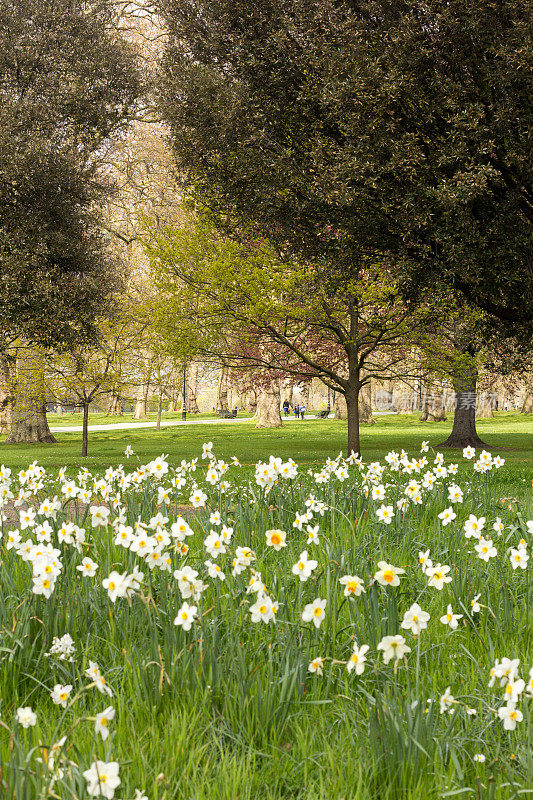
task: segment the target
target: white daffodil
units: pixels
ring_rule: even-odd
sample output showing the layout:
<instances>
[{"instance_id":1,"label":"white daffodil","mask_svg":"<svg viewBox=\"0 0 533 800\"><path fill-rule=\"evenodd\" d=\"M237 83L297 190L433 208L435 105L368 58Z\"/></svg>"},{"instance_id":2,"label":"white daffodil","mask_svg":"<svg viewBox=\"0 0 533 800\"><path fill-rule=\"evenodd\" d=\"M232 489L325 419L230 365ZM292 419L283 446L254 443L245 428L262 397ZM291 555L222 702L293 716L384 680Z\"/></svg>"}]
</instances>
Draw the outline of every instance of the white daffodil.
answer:
<instances>
[{"instance_id":1,"label":"white daffodil","mask_svg":"<svg viewBox=\"0 0 533 800\"><path fill-rule=\"evenodd\" d=\"M96 715L95 722L95 733L100 735L105 742L109 735L109 729L108 725L115 715L115 710L111 705L102 712Z\"/></svg>"},{"instance_id":2,"label":"white daffodil","mask_svg":"<svg viewBox=\"0 0 533 800\"><path fill-rule=\"evenodd\" d=\"M447 711L451 711L454 703L455 703L455 699L451 693L449 685L445 691L443 695L442 694L439 700L440 711L441 715Z\"/></svg>"},{"instance_id":3,"label":"white daffodil","mask_svg":"<svg viewBox=\"0 0 533 800\"><path fill-rule=\"evenodd\" d=\"M503 706L498 709L498 716L503 722L503 726L505 730L515 730L517 723L523 721L523 713L518 709L516 709L515 703L511 702Z\"/></svg>"},{"instance_id":4,"label":"white daffodil","mask_svg":"<svg viewBox=\"0 0 533 800\"><path fill-rule=\"evenodd\" d=\"M453 630L456 630L458 626L458 621L464 616L460 614L454 614L452 607L449 603L448 605L446 614L440 617L440 622L448 626Z\"/></svg>"},{"instance_id":5,"label":"white daffodil","mask_svg":"<svg viewBox=\"0 0 533 800\"><path fill-rule=\"evenodd\" d=\"M526 569L529 556L524 548L519 548L515 549L511 548L510 560L513 570L515 570L519 567L524 570Z\"/></svg>"},{"instance_id":6,"label":"white daffodil","mask_svg":"<svg viewBox=\"0 0 533 800\"><path fill-rule=\"evenodd\" d=\"M436 588L438 590L442 590L445 583L451 583L452 579L447 573L451 570L450 566L437 563L436 565L426 569L426 575L428 578L428 586Z\"/></svg>"},{"instance_id":7,"label":"white daffodil","mask_svg":"<svg viewBox=\"0 0 533 800\"><path fill-rule=\"evenodd\" d=\"M360 648L355 642L353 646L353 651L349 658L346 666L349 673L354 671L356 675L360 675L364 672L366 660L366 654L369 649L369 645L362 645Z\"/></svg>"},{"instance_id":8,"label":"white daffodil","mask_svg":"<svg viewBox=\"0 0 533 800\"><path fill-rule=\"evenodd\" d=\"M116 762L105 762L100 760L96 760L89 769L83 772L83 776L87 783L87 791L90 796L100 796L108 800L112 800L114 796L116 788L120 785L121 781L119 777L119 764Z\"/></svg>"},{"instance_id":9,"label":"white daffodil","mask_svg":"<svg viewBox=\"0 0 533 800\"><path fill-rule=\"evenodd\" d=\"M396 664L406 653L411 652L411 648L406 645L405 638L401 635L396 635L392 636L384 636L377 646L377 649L383 651L383 660L386 665L394 658Z\"/></svg>"},{"instance_id":10,"label":"white daffodil","mask_svg":"<svg viewBox=\"0 0 533 800\"><path fill-rule=\"evenodd\" d=\"M438 517L441 521L443 526L446 526L452 522L457 516L453 510L454 509L450 506L440 513L439 512Z\"/></svg>"},{"instance_id":11,"label":"white daffodil","mask_svg":"<svg viewBox=\"0 0 533 800\"><path fill-rule=\"evenodd\" d=\"M391 524L393 516L395 516L392 504L387 506L383 504L380 508L376 510L376 514L379 522L386 524Z\"/></svg>"},{"instance_id":12,"label":"white daffodil","mask_svg":"<svg viewBox=\"0 0 533 800\"><path fill-rule=\"evenodd\" d=\"M310 559L309 560L307 550L304 550L300 555L298 561L292 566L292 574L299 576L300 581L305 582L309 578L313 571L317 567L318 563L316 560Z\"/></svg>"},{"instance_id":13,"label":"white daffodil","mask_svg":"<svg viewBox=\"0 0 533 800\"><path fill-rule=\"evenodd\" d=\"M17 721L23 728L27 728L35 726L37 721L37 717L29 705L26 707L18 707L16 714Z\"/></svg>"},{"instance_id":14,"label":"white daffodil","mask_svg":"<svg viewBox=\"0 0 533 800\"><path fill-rule=\"evenodd\" d=\"M493 545L492 540L488 539L480 538L478 543L474 547L480 559L488 562L490 558L497 556L497 549Z\"/></svg>"},{"instance_id":15,"label":"white daffodil","mask_svg":"<svg viewBox=\"0 0 533 800\"><path fill-rule=\"evenodd\" d=\"M415 636L420 634L421 630L425 629L430 618L429 613L422 610L418 603L414 603L405 613L400 627L406 630L410 630Z\"/></svg>"},{"instance_id":16,"label":"white daffodil","mask_svg":"<svg viewBox=\"0 0 533 800\"><path fill-rule=\"evenodd\" d=\"M348 597L353 596L359 596L363 593L366 593L362 579L355 575L345 575L339 578L339 583L344 586L344 596Z\"/></svg>"},{"instance_id":17,"label":"white daffodil","mask_svg":"<svg viewBox=\"0 0 533 800\"><path fill-rule=\"evenodd\" d=\"M268 595L259 595L257 600L254 604L250 606L251 620L254 624L261 621L266 624L275 619L274 605L271 599Z\"/></svg>"},{"instance_id":18,"label":"white daffodil","mask_svg":"<svg viewBox=\"0 0 533 800\"><path fill-rule=\"evenodd\" d=\"M396 587L400 584L400 580L399 575L404 574L405 570L402 568L396 567L384 561L379 561L378 564L379 570L375 573L374 578L380 585Z\"/></svg>"},{"instance_id":19,"label":"white daffodil","mask_svg":"<svg viewBox=\"0 0 533 800\"><path fill-rule=\"evenodd\" d=\"M273 529L265 531L266 543L268 546L273 547L274 550L278 551L287 546L286 541L287 535L285 531L277 529Z\"/></svg>"},{"instance_id":20,"label":"white daffodil","mask_svg":"<svg viewBox=\"0 0 533 800\"><path fill-rule=\"evenodd\" d=\"M72 691L72 685L66 685L56 684L51 691L51 698L54 704L60 705L64 708L66 708L69 697Z\"/></svg>"},{"instance_id":21,"label":"white daffodil","mask_svg":"<svg viewBox=\"0 0 533 800\"><path fill-rule=\"evenodd\" d=\"M84 576L89 577L94 577L98 568L98 564L95 563L92 559L88 557L83 557L81 564L75 568Z\"/></svg>"},{"instance_id":22,"label":"white daffodil","mask_svg":"<svg viewBox=\"0 0 533 800\"><path fill-rule=\"evenodd\" d=\"M313 602L306 605L302 614L302 620L305 622L310 622L312 621L316 628L319 628L325 616L325 608L327 603L327 599L322 599L318 597Z\"/></svg>"},{"instance_id":23,"label":"white daffodil","mask_svg":"<svg viewBox=\"0 0 533 800\"><path fill-rule=\"evenodd\" d=\"M186 602L184 602L179 610L177 615L174 621L174 625L181 627L185 631L189 631L197 616L197 606L193 605L191 606Z\"/></svg>"},{"instance_id":24,"label":"white daffodil","mask_svg":"<svg viewBox=\"0 0 533 800\"><path fill-rule=\"evenodd\" d=\"M312 660L308 666L308 672L317 674L319 676L323 676L323 670L324 658L320 657L317 657Z\"/></svg>"}]
</instances>

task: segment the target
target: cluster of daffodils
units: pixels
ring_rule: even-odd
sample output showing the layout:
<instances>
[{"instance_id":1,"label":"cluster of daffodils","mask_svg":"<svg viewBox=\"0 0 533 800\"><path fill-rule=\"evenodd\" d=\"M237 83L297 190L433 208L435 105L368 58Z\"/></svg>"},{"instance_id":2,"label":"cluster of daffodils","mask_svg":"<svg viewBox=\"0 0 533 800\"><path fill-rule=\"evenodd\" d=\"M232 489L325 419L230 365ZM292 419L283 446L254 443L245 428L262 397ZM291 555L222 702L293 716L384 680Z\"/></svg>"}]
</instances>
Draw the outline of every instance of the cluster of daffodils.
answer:
<instances>
[{"instance_id":1,"label":"cluster of daffodils","mask_svg":"<svg viewBox=\"0 0 533 800\"><path fill-rule=\"evenodd\" d=\"M257 485L265 490L265 494L268 494L272 488L281 478L286 480L295 478L297 475L297 464L291 459L284 463L281 458L270 456L268 463L259 462L256 466L255 473L255 481Z\"/></svg>"},{"instance_id":2,"label":"cluster of daffodils","mask_svg":"<svg viewBox=\"0 0 533 800\"><path fill-rule=\"evenodd\" d=\"M475 575L496 564L522 586L529 559L528 542L533 534L533 522L480 513L478 505L467 507L473 496L468 484L459 480L457 463L445 465L442 453L431 456L425 441L417 458L392 450L383 461L366 464L355 454L328 458L320 470L301 475L295 462L273 457L256 465L254 477L247 486L232 484L227 476L241 465L235 457L228 463L214 456L212 442L203 445L201 457L172 466L165 454L138 466L109 468L101 478L82 468L73 479L62 468L57 479L35 463L15 476L5 466L0 467L0 528L5 557L2 568L10 570L13 564L25 572L24 585L46 617L46 602L68 576L86 591L107 595L110 616L125 602L133 606L141 600L159 606L162 594L169 599L162 616L174 621L176 638L190 648L210 635L204 620L217 615L220 596L257 637L269 625L273 636L299 625L314 649L303 657L310 676L321 676L329 665L365 682L378 672L410 676L412 669L404 669L429 636L442 643L461 641L482 620L491 623L490 599L482 584L462 598L454 549L462 550ZM519 659L503 659L492 667L490 689L499 681L502 702L486 706L511 731L524 717L519 704L533 695L533 668L527 684L518 674ZM63 710L72 707L79 693L93 688L107 698L114 695L97 663L91 661L84 674L90 683L77 691L74 680L49 687L51 702ZM118 762L96 759L83 771L88 795L112 798L120 782ZM48 643L47 658L60 662L74 662L77 650L69 633ZM92 718L96 739L108 744L116 713L110 704ZM55 776L68 767L63 738L49 750L47 766ZM474 472L483 474L502 467L504 460L483 451L474 463ZM404 530L406 546L401 565L394 563L388 544ZM440 713L453 713L460 704L449 685L439 699ZM30 705L18 708L16 720L22 729L34 727L38 720ZM422 506L429 526L411 545L409 522L420 518ZM360 555L358 526L362 525L376 551ZM333 525L340 518L353 535L353 542L337 536ZM342 615L347 642L329 634ZM239 503L253 522L244 524L235 509ZM354 619L365 620L366 633L353 630ZM476 454L468 447L463 454L468 463ZM391 607L395 608L394 624L386 618ZM134 451L128 446L125 453L129 466ZM380 611L370 622L369 606ZM338 651L327 654L333 640ZM158 592L161 581L170 591Z\"/></svg>"},{"instance_id":3,"label":"cluster of daffodils","mask_svg":"<svg viewBox=\"0 0 533 800\"><path fill-rule=\"evenodd\" d=\"M89 767L82 772L86 787L87 794L92 797L101 797L113 800L116 790L121 784L119 763L115 761L104 761L95 757ZM72 708L83 693L95 688L101 694L111 697L113 692L96 662L90 661L83 675L90 681L75 692L72 684L56 684L48 690L52 703L62 709ZM74 768L79 771L78 764L67 757L68 746L67 736L63 736L49 747L40 749L44 755L35 759L46 770L48 791L52 796L54 784ZM117 711L112 704L86 719L94 724L95 750L99 741L106 743L110 734L110 729ZM59 638L54 638L50 654L61 660L73 661L76 648L72 639L68 633ZM33 729L38 723L38 716L31 706L21 706L15 712L15 723L22 729ZM147 796L140 790L136 788L134 800L147 800Z\"/></svg>"}]
</instances>

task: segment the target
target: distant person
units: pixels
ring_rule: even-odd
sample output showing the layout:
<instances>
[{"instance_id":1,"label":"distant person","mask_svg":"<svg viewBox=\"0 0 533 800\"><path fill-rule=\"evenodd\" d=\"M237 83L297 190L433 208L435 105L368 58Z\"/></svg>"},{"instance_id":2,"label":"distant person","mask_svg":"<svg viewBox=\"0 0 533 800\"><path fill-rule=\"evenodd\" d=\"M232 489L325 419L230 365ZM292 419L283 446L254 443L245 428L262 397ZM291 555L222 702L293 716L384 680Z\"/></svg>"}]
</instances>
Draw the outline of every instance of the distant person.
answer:
<instances>
[{"instance_id":1,"label":"distant person","mask_svg":"<svg viewBox=\"0 0 533 800\"><path fill-rule=\"evenodd\" d=\"M232 412L234 417L236 418L237 416L237 407L234 407L233 412Z\"/></svg>"},{"instance_id":2,"label":"distant person","mask_svg":"<svg viewBox=\"0 0 533 800\"><path fill-rule=\"evenodd\" d=\"M302 403L299 407L300 417L303 421L306 408L306 407L304 403Z\"/></svg>"},{"instance_id":3,"label":"distant person","mask_svg":"<svg viewBox=\"0 0 533 800\"><path fill-rule=\"evenodd\" d=\"M295 404L293 409L295 418L299 419L299 405L297 404Z\"/></svg>"},{"instance_id":4,"label":"distant person","mask_svg":"<svg viewBox=\"0 0 533 800\"><path fill-rule=\"evenodd\" d=\"M285 400L283 403L283 410L285 414L285 416L288 416L289 412L290 405L288 400Z\"/></svg>"}]
</instances>

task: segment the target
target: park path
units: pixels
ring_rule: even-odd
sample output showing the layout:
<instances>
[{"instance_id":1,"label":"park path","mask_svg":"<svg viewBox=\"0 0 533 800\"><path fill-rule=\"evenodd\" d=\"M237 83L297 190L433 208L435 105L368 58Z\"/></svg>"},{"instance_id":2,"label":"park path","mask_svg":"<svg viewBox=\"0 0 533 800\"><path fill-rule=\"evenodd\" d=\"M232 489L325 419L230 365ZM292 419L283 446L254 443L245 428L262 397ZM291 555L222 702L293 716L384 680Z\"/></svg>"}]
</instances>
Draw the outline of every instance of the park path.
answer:
<instances>
[{"instance_id":1,"label":"park path","mask_svg":"<svg viewBox=\"0 0 533 800\"><path fill-rule=\"evenodd\" d=\"M89 432L151 428L156 428L156 422L129 422L93 425L88 426ZM231 424L235 422L235 419L227 419L221 418L219 419L187 420L171 420L161 421L161 427L171 427L195 425L205 425L226 423ZM57 426L49 428L52 433L73 432L82 432L82 425L74 426ZM396 412L388 411L381 412L373 412L374 416L394 414ZM283 417L284 422L299 422L292 416L287 417ZM237 419L237 421L253 421L252 417L247 418ZM306 415L305 420L318 418L314 415ZM334 418L332 413L329 418Z\"/></svg>"}]
</instances>

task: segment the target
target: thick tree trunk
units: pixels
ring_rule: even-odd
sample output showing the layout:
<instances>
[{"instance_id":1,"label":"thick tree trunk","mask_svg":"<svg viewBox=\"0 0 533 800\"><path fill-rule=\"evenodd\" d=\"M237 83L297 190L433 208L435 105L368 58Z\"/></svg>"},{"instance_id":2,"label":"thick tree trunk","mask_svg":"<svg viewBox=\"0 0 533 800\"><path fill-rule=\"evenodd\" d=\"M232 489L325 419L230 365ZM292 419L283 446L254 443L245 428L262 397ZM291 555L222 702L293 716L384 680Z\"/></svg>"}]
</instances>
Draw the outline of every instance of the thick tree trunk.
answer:
<instances>
[{"instance_id":1,"label":"thick tree trunk","mask_svg":"<svg viewBox=\"0 0 533 800\"><path fill-rule=\"evenodd\" d=\"M426 396L423 406L423 409L419 421L424 422L428 421L433 422L445 421L446 419L443 397L442 395L433 395L429 397Z\"/></svg>"},{"instance_id":2,"label":"thick tree trunk","mask_svg":"<svg viewBox=\"0 0 533 800\"><path fill-rule=\"evenodd\" d=\"M415 398L412 392L404 391L395 392L393 396L393 404L396 409L398 414L412 414L415 406Z\"/></svg>"},{"instance_id":3,"label":"thick tree trunk","mask_svg":"<svg viewBox=\"0 0 533 800\"><path fill-rule=\"evenodd\" d=\"M37 351L28 350L16 360L16 368L14 400L12 410L12 418L11 431L6 443L12 444L33 443L55 443L56 440L50 431L46 416L46 410L43 365L42 355Z\"/></svg>"},{"instance_id":4,"label":"thick tree trunk","mask_svg":"<svg viewBox=\"0 0 533 800\"><path fill-rule=\"evenodd\" d=\"M359 399L358 403L359 407L359 422L367 424L375 424L376 422L372 415L371 394L371 384L368 382L362 386L359 392Z\"/></svg>"},{"instance_id":5,"label":"thick tree trunk","mask_svg":"<svg viewBox=\"0 0 533 800\"><path fill-rule=\"evenodd\" d=\"M12 422L12 385L9 360L4 356L0 354L0 434L7 434L10 430Z\"/></svg>"},{"instance_id":6,"label":"thick tree trunk","mask_svg":"<svg viewBox=\"0 0 533 800\"><path fill-rule=\"evenodd\" d=\"M220 372L218 388L218 408L222 410L228 410L228 369L226 366L222 366Z\"/></svg>"},{"instance_id":7,"label":"thick tree trunk","mask_svg":"<svg viewBox=\"0 0 533 800\"><path fill-rule=\"evenodd\" d=\"M454 387L456 394L456 402L453 426L451 434L445 441L437 446L441 448L463 448L469 446L476 447L489 447L479 437L476 430L475 412L477 376L475 369L471 368L465 374L454 379Z\"/></svg>"},{"instance_id":8,"label":"thick tree trunk","mask_svg":"<svg viewBox=\"0 0 533 800\"><path fill-rule=\"evenodd\" d=\"M120 399L119 395L114 392L112 392L109 397L108 406L107 410L106 415L111 416L120 416L123 414L120 403Z\"/></svg>"},{"instance_id":9,"label":"thick tree trunk","mask_svg":"<svg viewBox=\"0 0 533 800\"><path fill-rule=\"evenodd\" d=\"M262 428L281 427L283 424L280 410L281 400L281 393L280 382L276 380L269 387L261 388L258 395L257 404L255 415L256 423L256 428Z\"/></svg>"},{"instance_id":10,"label":"thick tree trunk","mask_svg":"<svg viewBox=\"0 0 533 800\"><path fill-rule=\"evenodd\" d=\"M82 457L86 457L88 453L88 431L89 409L89 403L85 402L83 405L82 437Z\"/></svg>"},{"instance_id":11,"label":"thick tree trunk","mask_svg":"<svg viewBox=\"0 0 533 800\"><path fill-rule=\"evenodd\" d=\"M188 384L187 411L194 414L199 414L199 409L197 401L198 389L198 380L199 366L197 362L192 362L189 367Z\"/></svg>"},{"instance_id":12,"label":"thick tree trunk","mask_svg":"<svg viewBox=\"0 0 533 800\"><path fill-rule=\"evenodd\" d=\"M143 419L147 418L147 403L149 388L149 383L144 383L139 386L138 391L135 408L133 416L134 419Z\"/></svg>"},{"instance_id":13,"label":"thick tree trunk","mask_svg":"<svg viewBox=\"0 0 533 800\"><path fill-rule=\"evenodd\" d=\"M360 389L358 406L359 408L359 423L375 424L376 420L373 418L369 402L369 390L366 384ZM348 419L348 411L346 397L339 392L336 392L333 405L335 419Z\"/></svg>"},{"instance_id":14,"label":"thick tree trunk","mask_svg":"<svg viewBox=\"0 0 533 800\"><path fill-rule=\"evenodd\" d=\"M257 393L254 389L246 392L244 399L244 406L247 412L255 414L257 407Z\"/></svg>"},{"instance_id":15,"label":"thick tree trunk","mask_svg":"<svg viewBox=\"0 0 533 800\"><path fill-rule=\"evenodd\" d=\"M533 413L533 381L528 381L524 388L521 390L520 395L519 407L520 413L529 414Z\"/></svg>"}]
</instances>

